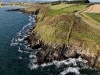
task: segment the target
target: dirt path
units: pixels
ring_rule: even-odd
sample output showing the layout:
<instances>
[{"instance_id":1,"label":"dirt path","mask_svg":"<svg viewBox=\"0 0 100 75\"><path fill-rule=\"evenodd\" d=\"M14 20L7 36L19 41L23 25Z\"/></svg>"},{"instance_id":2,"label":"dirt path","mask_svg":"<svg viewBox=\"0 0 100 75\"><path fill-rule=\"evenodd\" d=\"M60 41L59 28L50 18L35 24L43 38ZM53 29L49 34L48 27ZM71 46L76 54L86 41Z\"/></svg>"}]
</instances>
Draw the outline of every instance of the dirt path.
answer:
<instances>
[{"instance_id":1,"label":"dirt path","mask_svg":"<svg viewBox=\"0 0 100 75\"><path fill-rule=\"evenodd\" d=\"M98 26L94 23L90 22L90 21L85 19L85 17L80 14L86 12L91 13L89 12L94 13L100 13L100 6L100 5L94 4L96 5L93 5L80 11L76 12L75 11L75 16L80 17L81 17L81 21L82 20L89 25L99 30L100 30L100 26ZM99 8L99 9L95 9L98 8ZM98 7L98 6L99 6L99 7Z\"/></svg>"}]
</instances>

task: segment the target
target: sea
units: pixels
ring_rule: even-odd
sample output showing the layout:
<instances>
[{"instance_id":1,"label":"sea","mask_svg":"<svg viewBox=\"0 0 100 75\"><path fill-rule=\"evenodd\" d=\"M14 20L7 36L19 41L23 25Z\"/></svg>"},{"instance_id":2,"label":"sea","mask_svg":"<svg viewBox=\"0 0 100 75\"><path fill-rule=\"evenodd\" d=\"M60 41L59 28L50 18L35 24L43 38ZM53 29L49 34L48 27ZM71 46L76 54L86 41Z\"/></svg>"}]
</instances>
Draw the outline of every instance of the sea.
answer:
<instances>
[{"instance_id":1,"label":"sea","mask_svg":"<svg viewBox=\"0 0 100 75\"><path fill-rule=\"evenodd\" d=\"M35 25L35 20L33 19L37 16L29 14L24 14L20 12L6 12L6 10L11 9L15 9L20 7L3 7L1 8L0 9L0 75L100 75L100 71L96 70L95 68L91 68L85 65L87 64L84 63L89 62L80 57L76 59L75 58L71 58L61 61L54 60L54 61L47 64L43 63L45 64L38 65L34 64L36 61L36 56L37 50L30 50L29 45L27 42L22 40L27 36L27 34L30 28Z\"/></svg>"}]
</instances>

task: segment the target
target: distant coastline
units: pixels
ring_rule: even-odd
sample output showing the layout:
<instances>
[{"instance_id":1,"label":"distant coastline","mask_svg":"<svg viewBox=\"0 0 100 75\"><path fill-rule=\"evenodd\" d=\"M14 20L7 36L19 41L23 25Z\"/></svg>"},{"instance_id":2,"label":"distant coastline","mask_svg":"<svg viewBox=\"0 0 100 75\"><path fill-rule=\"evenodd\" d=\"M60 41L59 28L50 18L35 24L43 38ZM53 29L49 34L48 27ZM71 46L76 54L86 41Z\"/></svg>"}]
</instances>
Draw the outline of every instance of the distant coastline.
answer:
<instances>
[{"instance_id":1,"label":"distant coastline","mask_svg":"<svg viewBox=\"0 0 100 75\"><path fill-rule=\"evenodd\" d=\"M11 7L16 8L27 8L24 6L1 6L4 7L10 7L13 8Z\"/></svg>"}]
</instances>

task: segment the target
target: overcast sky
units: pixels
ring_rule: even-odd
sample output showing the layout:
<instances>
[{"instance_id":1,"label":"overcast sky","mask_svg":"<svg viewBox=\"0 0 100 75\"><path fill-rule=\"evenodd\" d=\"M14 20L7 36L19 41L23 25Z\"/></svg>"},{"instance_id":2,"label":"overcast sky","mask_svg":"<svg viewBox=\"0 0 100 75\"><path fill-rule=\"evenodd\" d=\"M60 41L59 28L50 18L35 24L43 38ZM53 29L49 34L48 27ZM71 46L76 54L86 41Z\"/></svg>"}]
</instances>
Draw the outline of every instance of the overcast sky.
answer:
<instances>
[{"instance_id":1,"label":"overcast sky","mask_svg":"<svg viewBox=\"0 0 100 75\"><path fill-rule=\"evenodd\" d=\"M1 1L58 1L56 0L0 0ZM95 2L100 2L100 0L90 0L88 1Z\"/></svg>"}]
</instances>

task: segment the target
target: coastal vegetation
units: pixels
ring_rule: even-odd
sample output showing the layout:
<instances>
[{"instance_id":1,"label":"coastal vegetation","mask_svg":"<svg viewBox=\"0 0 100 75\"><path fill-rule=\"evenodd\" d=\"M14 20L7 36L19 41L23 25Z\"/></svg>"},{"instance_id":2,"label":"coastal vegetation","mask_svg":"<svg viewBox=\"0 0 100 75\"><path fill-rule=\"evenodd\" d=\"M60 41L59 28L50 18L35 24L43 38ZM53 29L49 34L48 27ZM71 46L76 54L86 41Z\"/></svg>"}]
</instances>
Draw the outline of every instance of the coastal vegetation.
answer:
<instances>
[{"instance_id":1,"label":"coastal vegetation","mask_svg":"<svg viewBox=\"0 0 100 75\"><path fill-rule=\"evenodd\" d=\"M87 13L88 16L99 22L100 22L100 13Z\"/></svg>"},{"instance_id":2,"label":"coastal vegetation","mask_svg":"<svg viewBox=\"0 0 100 75\"><path fill-rule=\"evenodd\" d=\"M60 4L56 5L51 5L50 8L53 9L58 10L64 8L69 7L73 5L76 5L74 4ZM59 7L59 8L58 9L58 7Z\"/></svg>"},{"instance_id":3,"label":"coastal vegetation","mask_svg":"<svg viewBox=\"0 0 100 75\"><path fill-rule=\"evenodd\" d=\"M72 43L72 40L74 44L75 43L80 42L80 44L83 44L88 47L95 51L96 42L97 43L99 43L99 35L98 30L96 30L91 27L90 27L79 18L78 18L74 15L74 11L82 10L83 9L87 7L89 5L74 5L74 4L70 6L66 4L66 7L59 9L52 8L56 6L55 4L55 6L50 6L43 9L42 9L38 15L38 24L37 22L36 27L34 31L37 32L37 35L40 36L40 40L41 40L47 43L58 43L59 45L63 45L65 42L67 45L68 41L70 43ZM92 36L94 35L98 35L98 36ZM58 6L58 7L61 5L56 5ZM70 32L70 37L69 35ZM72 27L72 31L71 29ZM91 41L91 45L90 43Z\"/></svg>"},{"instance_id":4,"label":"coastal vegetation","mask_svg":"<svg viewBox=\"0 0 100 75\"><path fill-rule=\"evenodd\" d=\"M33 44L33 49L37 47L35 46L41 46L41 42L42 42L43 47L42 45L41 49L43 49L37 53L37 62L39 63L43 63L45 61L50 61L55 59L56 56L56 59L61 59L61 57L67 57L77 55L73 51L77 52L80 55L84 58L87 59L92 66L93 67L94 67L96 63L97 65L95 66L99 65L100 59L99 61L100 41L100 34L99 32L100 30L96 28L95 27L90 25L82 19L84 18L83 16L81 17L77 16L76 13L77 12L86 8L90 5L88 4L65 4L61 3L63 4L52 5L52 4L41 5L37 5L36 8L30 7L31 10L29 11L34 11L39 8L39 11L36 18L37 18L37 22L35 26L32 31L31 36L29 39L31 38L31 47ZM89 13L88 15L93 17L94 16ZM26 12L29 9L25 9ZM64 49L64 53L62 55L62 53ZM58 53L58 54L55 55L55 53ZM35 42L37 41L38 39L38 42ZM39 41L41 41L40 44ZM72 55L67 55L70 54ZM53 57L48 57L51 56ZM96 13L95 15L97 15ZM38 7L39 6L41 7ZM55 49L55 52L54 51Z\"/></svg>"},{"instance_id":5,"label":"coastal vegetation","mask_svg":"<svg viewBox=\"0 0 100 75\"><path fill-rule=\"evenodd\" d=\"M77 43L77 42L81 44L83 44L87 47L88 47L92 50L96 52L95 47L96 49L96 44L100 44L99 37L100 37L98 31L97 29L96 31L96 29L89 26L85 23L79 18L76 17L73 12L77 10L78 11L83 9L87 7L89 5L76 5L72 4L74 5L70 4L72 5L68 4L69 5L65 4L67 5L63 8L58 9L57 7L57 9L55 8L56 6L57 5L53 6L49 6L45 8L42 9L39 13L37 19L38 17L38 24L37 22L36 27L34 31L37 33L37 36L40 36L40 40L41 40L47 43L58 43L60 45L64 44L65 42L67 45L68 41L68 33L70 33L70 29L72 24L73 26L70 37L69 36L69 41L71 44L73 40L73 43ZM59 4L58 6L57 4L58 7L62 5L64 4Z\"/></svg>"}]
</instances>

